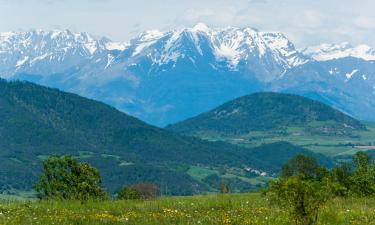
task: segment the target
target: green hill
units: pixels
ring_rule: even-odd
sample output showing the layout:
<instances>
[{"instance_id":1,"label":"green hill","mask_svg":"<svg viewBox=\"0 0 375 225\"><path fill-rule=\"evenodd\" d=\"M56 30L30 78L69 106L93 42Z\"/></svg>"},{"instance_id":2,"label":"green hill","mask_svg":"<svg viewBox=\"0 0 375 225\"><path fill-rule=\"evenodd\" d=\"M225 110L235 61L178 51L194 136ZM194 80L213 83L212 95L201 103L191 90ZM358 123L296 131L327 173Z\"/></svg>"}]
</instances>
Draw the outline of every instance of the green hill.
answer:
<instances>
[{"instance_id":1,"label":"green hill","mask_svg":"<svg viewBox=\"0 0 375 225\"><path fill-rule=\"evenodd\" d=\"M272 164L269 158L264 155L254 155L250 149L221 142L210 142L191 137L186 137L155 127L148 125L113 108L102 103L71 94L25 82L8 82L0 80L0 188L5 192L15 189L30 189L32 184L38 177L43 159L51 155L71 154L81 160L87 161L99 168L102 174L106 188L110 191L115 191L125 184L130 184L140 182L152 182L157 183L163 193L172 194L191 194L217 190L212 182L205 179L206 175L200 171L210 171L228 179L241 187L245 186L249 189L256 187L257 179L247 179L248 174L244 172L244 167L252 167L270 173L278 172L279 167ZM304 149L289 144L276 146L274 150L285 149L293 149L296 154ZM325 160L324 156L315 154L320 158ZM283 157L281 163L285 162Z\"/></svg>"},{"instance_id":2,"label":"green hill","mask_svg":"<svg viewBox=\"0 0 375 225\"><path fill-rule=\"evenodd\" d=\"M295 128L302 127L304 132L316 134L341 135L347 135L356 130L366 130L365 126L358 121L343 113L319 102L295 95L276 93L257 93L251 95L239 98L224 104L213 110L182 122L167 127L167 129L177 132L189 135L195 135L199 136L203 134L218 135L242 135L257 131L272 131L284 132L287 128L291 127Z\"/></svg>"},{"instance_id":3,"label":"green hill","mask_svg":"<svg viewBox=\"0 0 375 225\"><path fill-rule=\"evenodd\" d=\"M275 93L257 93L252 95L239 98L224 104L215 109L192 118L173 125L168 126L167 129L178 133L213 141L219 140L238 145L253 148L265 144L269 144L281 142L288 142L301 147L306 148L314 152L323 154L332 157L343 155L350 155L355 153L359 150L351 148L356 145L375 145L375 124L371 123L364 124L353 118L324 104L307 98L289 94Z\"/></svg>"}]
</instances>

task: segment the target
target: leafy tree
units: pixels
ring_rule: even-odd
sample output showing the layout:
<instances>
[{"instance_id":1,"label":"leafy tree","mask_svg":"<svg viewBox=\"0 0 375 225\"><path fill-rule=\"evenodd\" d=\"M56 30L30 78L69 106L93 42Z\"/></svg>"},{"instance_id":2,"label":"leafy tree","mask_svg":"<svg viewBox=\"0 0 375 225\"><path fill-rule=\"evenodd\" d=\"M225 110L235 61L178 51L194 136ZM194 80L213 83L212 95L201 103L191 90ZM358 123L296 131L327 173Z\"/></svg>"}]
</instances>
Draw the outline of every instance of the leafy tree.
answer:
<instances>
[{"instance_id":1,"label":"leafy tree","mask_svg":"<svg viewBox=\"0 0 375 225\"><path fill-rule=\"evenodd\" d=\"M77 160L70 156L61 156L63 157L51 156L43 163L43 173L40 178L39 182L35 185L35 189L39 194L41 198L52 199L52 198L86 200L93 198L105 198L106 194L101 185L101 178L98 170L87 163L79 163Z\"/></svg>"},{"instance_id":2,"label":"leafy tree","mask_svg":"<svg viewBox=\"0 0 375 225\"><path fill-rule=\"evenodd\" d=\"M374 163L370 156L365 152L359 151L361 152L357 152L354 157L353 160L356 167L356 171L359 172L367 172L371 169L372 169Z\"/></svg>"},{"instance_id":3,"label":"leafy tree","mask_svg":"<svg viewBox=\"0 0 375 225\"><path fill-rule=\"evenodd\" d=\"M342 163L332 169L331 174L331 178L334 182L338 183L341 187L336 194L341 197L346 196L348 195L349 191L352 187L353 184L352 179L353 171L352 164L350 163Z\"/></svg>"},{"instance_id":4,"label":"leafy tree","mask_svg":"<svg viewBox=\"0 0 375 225\"><path fill-rule=\"evenodd\" d=\"M296 224L308 225L317 223L319 210L325 205L328 200L334 197L339 185L331 180L327 170L319 166L315 159L307 156L299 155L290 160L283 168L281 177L278 180L271 182L266 194L270 196L271 201L288 210L293 218Z\"/></svg>"},{"instance_id":5,"label":"leafy tree","mask_svg":"<svg viewBox=\"0 0 375 225\"><path fill-rule=\"evenodd\" d=\"M295 224L301 224L305 225L316 224L318 220L318 215L319 211L329 200L335 196L336 189L338 188L337 184L331 182L329 178L325 178L321 181L315 180L307 180L300 176L295 176L286 178L275 181L271 183L268 193L271 193L270 197L273 202L286 209L289 211L294 220Z\"/></svg>"},{"instance_id":6,"label":"leafy tree","mask_svg":"<svg viewBox=\"0 0 375 225\"><path fill-rule=\"evenodd\" d=\"M138 190L133 187L124 187L118 194L118 199L123 200L132 200L141 199L142 197Z\"/></svg>"},{"instance_id":7,"label":"leafy tree","mask_svg":"<svg viewBox=\"0 0 375 225\"><path fill-rule=\"evenodd\" d=\"M350 192L352 195L361 196L371 196L375 195L375 166L374 162L368 154L364 152L357 152L353 159L355 166L355 171L354 173L351 177L351 181L352 183L350 188Z\"/></svg>"},{"instance_id":8,"label":"leafy tree","mask_svg":"<svg viewBox=\"0 0 375 225\"><path fill-rule=\"evenodd\" d=\"M323 167L320 167L316 159L312 157L301 154L296 156L291 159L283 166L282 170L281 177L290 177L295 176L297 175L305 178L306 179L319 179L323 177L327 174L328 170L327 172Z\"/></svg>"}]
</instances>

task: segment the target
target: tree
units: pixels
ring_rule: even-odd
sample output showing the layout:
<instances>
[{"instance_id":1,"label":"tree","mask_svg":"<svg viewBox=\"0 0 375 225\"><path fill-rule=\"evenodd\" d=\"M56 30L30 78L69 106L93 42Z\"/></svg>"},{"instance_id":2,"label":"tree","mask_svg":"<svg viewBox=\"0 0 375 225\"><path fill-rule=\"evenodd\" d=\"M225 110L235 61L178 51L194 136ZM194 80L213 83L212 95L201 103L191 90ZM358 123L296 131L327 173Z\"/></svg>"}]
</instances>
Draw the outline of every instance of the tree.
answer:
<instances>
[{"instance_id":1,"label":"tree","mask_svg":"<svg viewBox=\"0 0 375 225\"><path fill-rule=\"evenodd\" d=\"M220 186L220 193L224 194L228 194L230 191L230 189L228 185L225 181L221 181Z\"/></svg>"},{"instance_id":2,"label":"tree","mask_svg":"<svg viewBox=\"0 0 375 225\"><path fill-rule=\"evenodd\" d=\"M367 172L371 169L372 169L374 163L370 156L365 152L359 151L361 152L357 152L354 156L353 159L356 169L356 171L361 172Z\"/></svg>"},{"instance_id":3,"label":"tree","mask_svg":"<svg viewBox=\"0 0 375 225\"><path fill-rule=\"evenodd\" d=\"M353 171L352 164L350 163L342 163L332 169L331 174L331 178L334 182L338 183L341 187L336 194L341 197L346 196L348 195L349 191L352 187L353 184L352 179Z\"/></svg>"},{"instance_id":4,"label":"tree","mask_svg":"<svg viewBox=\"0 0 375 225\"><path fill-rule=\"evenodd\" d=\"M142 197L138 190L133 187L125 187L118 193L118 197L117 198L121 200L132 200L141 199Z\"/></svg>"},{"instance_id":5,"label":"tree","mask_svg":"<svg viewBox=\"0 0 375 225\"><path fill-rule=\"evenodd\" d=\"M357 152L353 159L355 166L355 171L353 175L351 177L351 181L350 194L363 197L366 196L371 196L375 195L375 166L374 162L368 154L364 152Z\"/></svg>"},{"instance_id":6,"label":"tree","mask_svg":"<svg viewBox=\"0 0 375 225\"><path fill-rule=\"evenodd\" d=\"M317 223L319 210L325 205L328 200L334 197L339 185L333 182L329 178L329 174L327 170L319 166L315 159L304 155L298 155L290 160L283 168L281 177L278 180L271 182L269 187L266 191L266 194L270 196L271 201L288 210L293 218L296 224L308 225Z\"/></svg>"},{"instance_id":7,"label":"tree","mask_svg":"<svg viewBox=\"0 0 375 225\"><path fill-rule=\"evenodd\" d=\"M282 179L272 182L267 193L270 194L271 201L288 210L294 220L295 224L299 224L308 225L317 224L319 211L327 202L329 200L335 196L337 185L331 182L328 178L324 178L322 181L312 180L307 180L299 176L295 176Z\"/></svg>"},{"instance_id":8,"label":"tree","mask_svg":"<svg viewBox=\"0 0 375 225\"><path fill-rule=\"evenodd\" d=\"M297 175L305 178L306 179L314 179L321 178L325 173L324 168L320 167L316 159L315 158L303 155L298 155L288 161L287 164L284 165L282 169L281 177L290 177L295 176Z\"/></svg>"},{"instance_id":9,"label":"tree","mask_svg":"<svg viewBox=\"0 0 375 225\"><path fill-rule=\"evenodd\" d=\"M105 198L106 194L101 185L101 178L98 170L87 163L79 163L77 160L70 156L51 156L43 164L43 172L37 184L35 184L35 189L39 194L41 198L52 199L52 198L63 199L69 199L86 200L96 198Z\"/></svg>"}]
</instances>

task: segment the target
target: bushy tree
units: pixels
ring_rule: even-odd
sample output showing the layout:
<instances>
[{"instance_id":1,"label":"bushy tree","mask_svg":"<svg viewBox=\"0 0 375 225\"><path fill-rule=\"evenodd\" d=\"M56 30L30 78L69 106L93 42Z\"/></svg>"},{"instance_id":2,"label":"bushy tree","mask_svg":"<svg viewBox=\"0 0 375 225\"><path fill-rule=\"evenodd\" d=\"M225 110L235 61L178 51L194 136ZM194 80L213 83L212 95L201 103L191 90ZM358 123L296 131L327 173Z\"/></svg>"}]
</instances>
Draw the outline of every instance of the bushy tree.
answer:
<instances>
[{"instance_id":1,"label":"bushy tree","mask_svg":"<svg viewBox=\"0 0 375 225\"><path fill-rule=\"evenodd\" d=\"M124 187L118 194L117 198L121 200L132 200L141 199L142 197L138 190L136 188L132 187Z\"/></svg>"},{"instance_id":2,"label":"bushy tree","mask_svg":"<svg viewBox=\"0 0 375 225\"><path fill-rule=\"evenodd\" d=\"M347 163L341 163L337 166L332 169L331 173L331 177L332 181L333 181L340 185L340 187L337 191L336 195L342 197L346 196L349 194L349 190L351 189L353 184L352 179L353 171L353 167L351 163L345 162Z\"/></svg>"},{"instance_id":3,"label":"bushy tree","mask_svg":"<svg viewBox=\"0 0 375 225\"><path fill-rule=\"evenodd\" d=\"M354 156L353 160L355 165L355 171L353 175L351 176L351 180L350 193L353 195L365 197L363 196L371 196L375 195L375 166L374 162L368 154L364 152L359 152Z\"/></svg>"},{"instance_id":4,"label":"bushy tree","mask_svg":"<svg viewBox=\"0 0 375 225\"><path fill-rule=\"evenodd\" d=\"M39 194L41 198L52 199L54 198L59 199L70 199L85 200L97 198L105 198L106 194L101 185L102 181L98 170L87 163L79 163L77 160L70 156L51 156L43 164L43 172L37 184L35 184L35 189Z\"/></svg>"},{"instance_id":5,"label":"bushy tree","mask_svg":"<svg viewBox=\"0 0 375 225\"><path fill-rule=\"evenodd\" d=\"M319 180L328 175L329 171L325 168L320 166L316 159L312 157L303 155L298 155L288 161L282 168L281 177L286 178L288 177L299 176L303 177L305 179L315 179Z\"/></svg>"},{"instance_id":6,"label":"bushy tree","mask_svg":"<svg viewBox=\"0 0 375 225\"><path fill-rule=\"evenodd\" d=\"M289 211L296 224L308 225L317 223L319 210L332 198L335 196L335 190L337 186L327 178L325 178L321 181L313 180L306 180L299 176L294 176L286 179L282 179L272 182L269 190L271 199L275 203Z\"/></svg>"},{"instance_id":7,"label":"bushy tree","mask_svg":"<svg viewBox=\"0 0 375 225\"><path fill-rule=\"evenodd\" d=\"M290 160L283 168L281 177L278 180L271 182L266 194L270 197L271 201L288 210L293 218L296 224L308 225L317 223L319 210L325 205L328 200L334 197L339 185L333 182L329 178L327 170L319 166L315 159L307 156L299 155Z\"/></svg>"}]
</instances>

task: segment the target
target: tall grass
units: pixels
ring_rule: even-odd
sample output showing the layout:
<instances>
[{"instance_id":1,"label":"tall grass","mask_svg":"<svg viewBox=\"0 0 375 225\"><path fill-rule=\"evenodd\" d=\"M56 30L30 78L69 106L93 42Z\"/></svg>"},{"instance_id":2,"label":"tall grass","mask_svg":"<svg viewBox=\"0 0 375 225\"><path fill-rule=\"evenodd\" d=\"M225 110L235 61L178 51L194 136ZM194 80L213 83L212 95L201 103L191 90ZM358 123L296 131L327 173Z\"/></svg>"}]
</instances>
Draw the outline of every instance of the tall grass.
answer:
<instances>
[{"instance_id":1,"label":"tall grass","mask_svg":"<svg viewBox=\"0 0 375 225\"><path fill-rule=\"evenodd\" d=\"M47 201L23 203L19 202L6 202L0 203L0 224L23 224L27 225L38 224L77 224L82 225L111 224L135 224L139 225L162 224L272 224L292 224L287 212L282 209L272 206L266 199L257 194L236 194L234 195L219 195L188 197L174 197L162 198L151 201L120 201L90 202L84 203L72 201L63 202L53 201ZM350 198L346 199L336 199L329 203L319 216L319 224L375 224L375 199L359 199Z\"/></svg>"}]
</instances>

